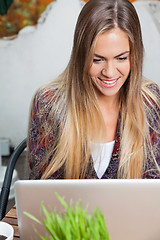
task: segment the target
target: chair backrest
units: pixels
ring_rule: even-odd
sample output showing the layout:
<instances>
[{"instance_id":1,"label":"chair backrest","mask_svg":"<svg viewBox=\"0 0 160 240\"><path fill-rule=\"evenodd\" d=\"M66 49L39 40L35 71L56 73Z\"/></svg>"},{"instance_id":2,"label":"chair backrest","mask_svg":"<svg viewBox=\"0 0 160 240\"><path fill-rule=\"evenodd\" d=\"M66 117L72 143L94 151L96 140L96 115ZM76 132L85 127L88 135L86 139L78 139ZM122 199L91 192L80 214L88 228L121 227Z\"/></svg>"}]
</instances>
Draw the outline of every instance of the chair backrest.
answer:
<instances>
[{"instance_id":1,"label":"chair backrest","mask_svg":"<svg viewBox=\"0 0 160 240\"><path fill-rule=\"evenodd\" d=\"M23 151L26 147L27 143L27 138L25 138L16 148L13 152L10 158L7 166L3 183L0 195L0 220L2 220L4 218L6 211L8 200L9 195L10 191L11 184L13 173L15 166L16 163L19 157Z\"/></svg>"}]
</instances>

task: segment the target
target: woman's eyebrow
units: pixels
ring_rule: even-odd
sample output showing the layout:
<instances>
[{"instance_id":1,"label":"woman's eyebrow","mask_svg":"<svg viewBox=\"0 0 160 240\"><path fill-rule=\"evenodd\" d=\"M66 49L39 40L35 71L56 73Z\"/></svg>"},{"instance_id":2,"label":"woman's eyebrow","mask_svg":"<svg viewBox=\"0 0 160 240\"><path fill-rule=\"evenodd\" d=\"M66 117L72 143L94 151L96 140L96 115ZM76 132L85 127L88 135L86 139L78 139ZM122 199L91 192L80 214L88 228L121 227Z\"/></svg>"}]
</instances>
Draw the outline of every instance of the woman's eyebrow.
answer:
<instances>
[{"instance_id":1,"label":"woman's eyebrow","mask_svg":"<svg viewBox=\"0 0 160 240\"><path fill-rule=\"evenodd\" d=\"M116 58L128 53L130 53L130 51L126 51L124 52L123 52L119 54L116 56L114 57ZM105 57L95 53L94 54L95 57L105 59Z\"/></svg>"},{"instance_id":2,"label":"woman's eyebrow","mask_svg":"<svg viewBox=\"0 0 160 240\"><path fill-rule=\"evenodd\" d=\"M126 51L114 57L116 58L121 56L127 53L130 53L130 51Z\"/></svg>"},{"instance_id":3,"label":"woman's eyebrow","mask_svg":"<svg viewBox=\"0 0 160 240\"><path fill-rule=\"evenodd\" d=\"M94 56L98 58L102 58L104 59L106 58L98 54L94 53Z\"/></svg>"}]
</instances>

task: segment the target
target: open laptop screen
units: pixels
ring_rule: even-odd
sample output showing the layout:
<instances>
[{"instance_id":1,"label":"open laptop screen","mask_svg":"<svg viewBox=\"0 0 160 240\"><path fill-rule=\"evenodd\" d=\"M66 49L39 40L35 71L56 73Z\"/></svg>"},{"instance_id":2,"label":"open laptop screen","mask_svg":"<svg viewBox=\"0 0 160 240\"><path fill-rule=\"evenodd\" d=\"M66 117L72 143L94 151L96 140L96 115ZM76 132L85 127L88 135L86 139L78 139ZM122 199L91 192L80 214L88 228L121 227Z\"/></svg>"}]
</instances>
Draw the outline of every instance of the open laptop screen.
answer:
<instances>
[{"instance_id":1,"label":"open laptop screen","mask_svg":"<svg viewBox=\"0 0 160 240\"><path fill-rule=\"evenodd\" d=\"M21 180L16 182L15 187L16 203L20 236L22 240L26 240L33 239L33 236L37 236L34 230L35 227L40 232L42 232L42 227L34 223L34 221L24 215L22 211L26 211L40 219L40 205L42 201L46 207L56 209L57 212L61 212L63 208L60 204L54 193L57 192L60 196L64 196L67 203L69 203L72 198L74 206L75 202L81 200L83 206L89 205L89 211L93 210L95 206L101 209L104 215L111 240L160 240L160 180L151 180L147 179L137 180L114 180L104 179L102 180Z\"/></svg>"}]
</instances>

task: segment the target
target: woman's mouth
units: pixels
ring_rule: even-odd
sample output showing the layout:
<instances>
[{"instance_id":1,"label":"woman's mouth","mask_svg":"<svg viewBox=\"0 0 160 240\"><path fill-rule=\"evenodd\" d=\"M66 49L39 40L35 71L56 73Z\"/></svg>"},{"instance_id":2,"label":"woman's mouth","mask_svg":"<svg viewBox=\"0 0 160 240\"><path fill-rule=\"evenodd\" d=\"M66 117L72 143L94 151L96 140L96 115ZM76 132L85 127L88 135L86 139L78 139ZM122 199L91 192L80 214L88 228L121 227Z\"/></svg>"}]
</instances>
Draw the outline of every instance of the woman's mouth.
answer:
<instances>
[{"instance_id":1,"label":"woman's mouth","mask_svg":"<svg viewBox=\"0 0 160 240\"><path fill-rule=\"evenodd\" d=\"M98 77L98 79L99 79L103 86L107 87L111 87L115 86L120 78L120 77L113 79L109 80L105 80Z\"/></svg>"},{"instance_id":2,"label":"woman's mouth","mask_svg":"<svg viewBox=\"0 0 160 240\"><path fill-rule=\"evenodd\" d=\"M107 84L112 84L117 81L117 79L111 80L102 80L102 79L100 80Z\"/></svg>"}]
</instances>

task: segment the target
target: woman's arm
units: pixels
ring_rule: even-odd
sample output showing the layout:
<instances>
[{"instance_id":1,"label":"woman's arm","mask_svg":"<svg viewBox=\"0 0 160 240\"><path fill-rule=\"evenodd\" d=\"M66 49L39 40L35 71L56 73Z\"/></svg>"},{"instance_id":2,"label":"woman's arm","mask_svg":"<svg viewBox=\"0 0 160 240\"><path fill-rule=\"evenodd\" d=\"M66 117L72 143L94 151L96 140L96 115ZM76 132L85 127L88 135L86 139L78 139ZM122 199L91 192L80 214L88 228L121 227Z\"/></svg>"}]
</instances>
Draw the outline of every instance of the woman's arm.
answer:
<instances>
[{"instance_id":1,"label":"woman's arm","mask_svg":"<svg viewBox=\"0 0 160 240\"><path fill-rule=\"evenodd\" d=\"M151 141L152 151L147 153L148 157L147 159L145 172L143 177L146 178L160 178L160 171L158 171L155 167L154 161L152 160L155 160L159 167L160 169L160 88L155 84L150 84L147 86L150 92L149 101L145 102L147 109L147 119L149 127L150 141Z\"/></svg>"},{"instance_id":2,"label":"woman's arm","mask_svg":"<svg viewBox=\"0 0 160 240\"><path fill-rule=\"evenodd\" d=\"M55 98L53 91L49 90L46 91L40 90L35 94L34 100L33 98L31 109L28 133L28 158L30 169L30 179L40 179L44 171L48 164L47 151L48 149L52 147L54 139L53 138L53 133L48 131L48 135L45 136L46 131L47 127L49 128L51 123L50 123L48 118L51 107L51 105L53 102ZM53 131L54 133L54 129L52 129Z\"/></svg>"}]
</instances>

